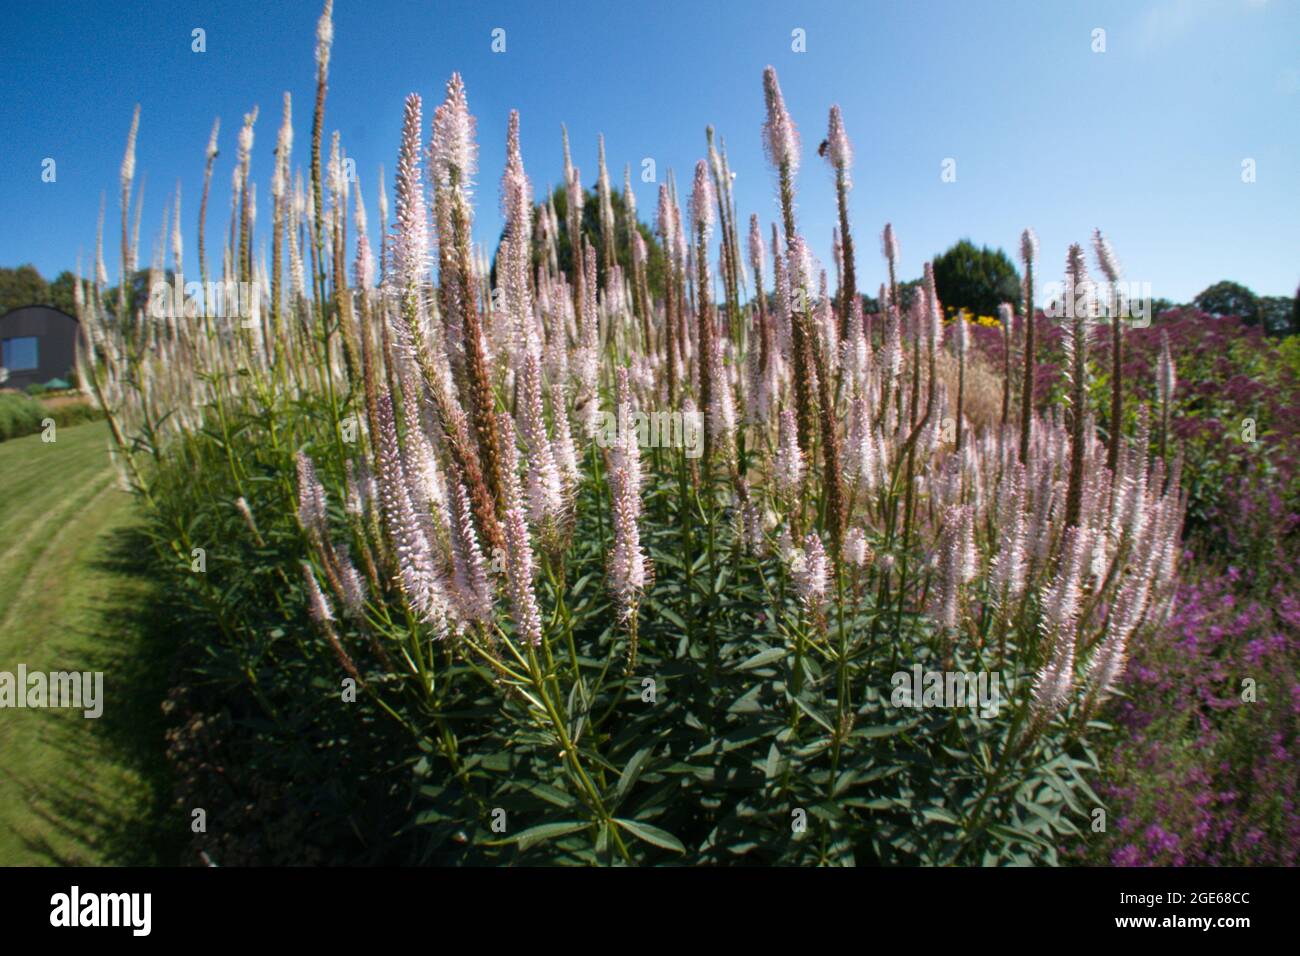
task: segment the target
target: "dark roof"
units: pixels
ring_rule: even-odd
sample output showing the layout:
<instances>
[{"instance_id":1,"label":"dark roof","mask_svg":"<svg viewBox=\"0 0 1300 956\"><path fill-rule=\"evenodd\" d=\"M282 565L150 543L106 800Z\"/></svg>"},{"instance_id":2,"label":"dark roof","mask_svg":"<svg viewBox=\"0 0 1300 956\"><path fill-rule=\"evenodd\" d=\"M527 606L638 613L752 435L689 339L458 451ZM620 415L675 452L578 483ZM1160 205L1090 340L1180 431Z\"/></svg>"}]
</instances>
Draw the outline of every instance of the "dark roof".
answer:
<instances>
[{"instance_id":1,"label":"dark roof","mask_svg":"<svg viewBox=\"0 0 1300 956\"><path fill-rule=\"evenodd\" d=\"M65 317L70 319L74 322L78 322L77 317L66 312L52 305L38 304L31 304L14 308L0 315L0 321L14 314L30 310L36 310L44 312L51 312Z\"/></svg>"}]
</instances>

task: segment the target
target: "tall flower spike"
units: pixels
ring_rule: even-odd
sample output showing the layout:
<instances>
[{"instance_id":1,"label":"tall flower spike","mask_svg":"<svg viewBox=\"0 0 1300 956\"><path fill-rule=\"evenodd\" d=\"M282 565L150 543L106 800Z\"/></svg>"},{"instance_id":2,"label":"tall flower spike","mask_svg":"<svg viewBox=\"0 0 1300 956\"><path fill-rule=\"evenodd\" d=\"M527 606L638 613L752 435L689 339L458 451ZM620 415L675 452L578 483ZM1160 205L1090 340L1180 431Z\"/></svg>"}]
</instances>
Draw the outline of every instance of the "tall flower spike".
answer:
<instances>
[{"instance_id":1,"label":"tall flower spike","mask_svg":"<svg viewBox=\"0 0 1300 956\"><path fill-rule=\"evenodd\" d=\"M689 202L688 214L691 219L693 230L697 235L702 232L705 241L710 236L714 220L715 212L714 193L705 160L699 160L696 164L692 191Z\"/></svg>"},{"instance_id":2,"label":"tall flower spike","mask_svg":"<svg viewBox=\"0 0 1300 956\"><path fill-rule=\"evenodd\" d=\"M319 626L336 620L333 610L328 599L322 591L310 564L304 561L302 565L308 597L308 610L310 616Z\"/></svg>"},{"instance_id":3,"label":"tall flower spike","mask_svg":"<svg viewBox=\"0 0 1300 956\"><path fill-rule=\"evenodd\" d=\"M120 181L124 196L128 192L135 175L136 157L136 143L139 125L140 105L136 104L134 111L131 124L129 129L126 147L120 171ZM213 139L215 142L215 130Z\"/></svg>"},{"instance_id":4,"label":"tall flower spike","mask_svg":"<svg viewBox=\"0 0 1300 956\"><path fill-rule=\"evenodd\" d=\"M420 160L420 150L422 121L420 96L412 92L405 100L403 129L395 182L396 232L391 245L392 269L399 289L409 301L418 297L428 254L428 220Z\"/></svg>"},{"instance_id":5,"label":"tall flower spike","mask_svg":"<svg viewBox=\"0 0 1300 956\"><path fill-rule=\"evenodd\" d=\"M218 117L214 122L210 135L210 138L205 153L206 160L210 161L216 158L218 154L218 137L220 126L220 120Z\"/></svg>"},{"instance_id":6,"label":"tall flower spike","mask_svg":"<svg viewBox=\"0 0 1300 956\"><path fill-rule=\"evenodd\" d=\"M393 545L402 590L412 610L423 619L434 623L441 635L445 637L445 611L438 574L429 544L413 507L398 441L391 396L385 392L380 395L377 407L377 456L379 464L378 489L386 528Z\"/></svg>"},{"instance_id":7,"label":"tall flower spike","mask_svg":"<svg viewBox=\"0 0 1300 956\"><path fill-rule=\"evenodd\" d=\"M1080 581L1085 557L1091 550L1091 531L1077 526L1067 529L1062 543L1061 566L1048 591L1044 594L1043 630L1051 649L1050 658L1035 678L1033 709L1041 718L1050 716L1063 706L1073 686L1078 616L1080 600Z\"/></svg>"},{"instance_id":8,"label":"tall flower spike","mask_svg":"<svg viewBox=\"0 0 1300 956\"><path fill-rule=\"evenodd\" d=\"M1038 238L1032 228L1025 228L1021 238L1021 254L1025 269L1023 288L1024 295L1025 335L1021 394L1019 457L1023 463L1029 459L1036 359L1035 352L1035 314L1033 276L1038 253Z\"/></svg>"},{"instance_id":9,"label":"tall flower spike","mask_svg":"<svg viewBox=\"0 0 1300 956\"><path fill-rule=\"evenodd\" d=\"M489 623L493 615L492 591L487 576L485 563L473 522L472 508L468 492L458 479L451 482L452 532L452 548L455 592L460 615L467 621Z\"/></svg>"},{"instance_id":10,"label":"tall flower spike","mask_svg":"<svg viewBox=\"0 0 1300 956\"><path fill-rule=\"evenodd\" d=\"M891 223L886 223L882 235L882 253L892 269L896 266L900 256L899 245Z\"/></svg>"},{"instance_id":11,"label":"tall flower spike","mask_svg":"<svg viewBox=\"0 0 1300 956\"><path fill-rule=\"evenodd\" d=\"M851 402L849 432L844 464L846 477L849 481L860 482L862 486L869 491L874 489L876 474L876 455L871 419L866 400L860 396Z\"/></svg>"},{"instance_id":12,"label":"tall flower spike","mask_svg":"<svg viewBox=\"0 0 1300 956\"><path fill-rule=\"evenodd\" d=\"M803 456L797 441L797 425L794 411L785 408L779 415L779 437L773 463L773 478L778 495L790 502L796 501L800 492L804 468Z\"/></svg>"},{"instance_id":13,"label":"tall flower spike","mask_svg":"<svg viewBox=\"0 0 1300 956\"><path fill-rule=\"evenodd\" d=\"M374 265L367 230L367 217L359 181L356 185L355 200L355 216L356 246L354 270L354 282L362 292L370 291L374 283Z\"/></svg>"},{"instance_id":14,"label":"tall flower spike","mask_svg":"<svg viewBox=\"0 0 1300 956\"><path fill-rule=\"evenodd\" d=\"M527 493L529 517L534 526L541 528L551 519L558 520L564 505L564 495L559 472L545 426L542 390L542 373L540 356L534 351L529 351L525 356L518 383L519 395L517 413L520 417L520 431L527 453Z\"/></svg>"},{"instance_id":15,"label":"tall flower spike","mask_svg":"<svg viewBox=\"0 0 1300 956\"><path fill-rule=\"evenodd\" d=\"M506 511L502 524L506 542L506 568L508 589L516 633L519 639L534 646L540 645L542 638L542 622L533 587L534 559L526 523L522 512L516 507Z\"/></svg>"},{"instance_id":16,"label":"tall flower spike","mask_svg":"<svg viewBox=\"0 0 1300 956\"><path fill-rule=\"evenodd\" d=\"M967 353L969 342L969 331L965 311L960 310L953 324L954 340L954 347L957 354L964 357Z\"/></svg>"},{"instance_id":17,"label":"tall flower spike","mask_svg":"<svg viewBox=\"0 0 1300 956\"><path fill-rule=\"evenodd\" d=\"M467 196L476 168L475 120L469 112L465 88L459 72L454 72L448 82L446 98L435 110L431 151L433 172L439 185L457 187Z\"/></svg>"},{"instance_id":18,"label":"tall flower spike","mask_svg":"<svg viewBox=\"0 0 1300 956\"><path fill-rule=\"evenodd\" d=\"M540 347L534 326L532 292L530 280L532 211L531 188L524 170L519 143L519 116L517 111L511 111L507 137L507 161L501 184L503 213L506 220L505 237L501 247L502 254L498 262L499 282L504 293L511 340L516 351L534 351Z\"/></svg>"},{"instance_id":19,"label":"tall flower spike","mask_svg":"<svg viewBox=\"0 0 1300 956\"><path fill-rule=\"evenodd\" d=\"M998 520L998 528L1001 536L998 548L993 560L992 587L995 600L1008 609L1023 593L1025 585L1025 536L1026 530L1024 498L1026 480L1024 465L1016 464L1013 470L1004 476L1000 489L1000 506Z\"/></svg>"},{"instance_id":20,"label":"tall flower spike","mask_svg":"<svg viewBox=\"0 0 1300 956\"><path fill-rule=\"evenodd\" d=\"M1157 386L1159 398L1162 403L1170 403L1177 387L1176 366L1171 351L1167 332L1162 330L1161 334L1158 364Z\"/></svg>"},{"instance_id":21,"label":"tall flower spike","mask_svg":"<svg viewBox=\"0 0 1300 956\"><path fill-rule=\"evenodd\" d=\"M791 177L797 172L799 163L799 139L795 125L786 108L775 69L770 65L764 69L763 79L766 111L766 118L763 129L763 144L769 160L776 167L786 167Z\"/></svg>"},{"instance_id":22,"label":"tall flower spike","mask_svg":"<svg viewBox=\"0 0 1300 956\"><path fill-rule=\"evenodd\" d=\"M853 161L852 149L844 128L840 108L837 103L830 108L828 128L826 158L832 167L843 174L845 186L851 187L850 169Z\"/></svg>"},{"instance_id":23,"label":"tall flower spike","mask_svg":"<svg viewBox=\"0 0 1300 956\"><path fill-rule=\"evenodd\" d=\"M726 458L730 456L735 440L735 412L730 383L722 357L722 342L720 337L714 336L712 340L710 377L711 381L710 404L707 412L712 446Z\"/></svg>"},{"instance_id":24,"label":"tall flower spike","mask_svg":"<svg viewBox=\"0 0 1300 956\"><path fill-rule=\"evenodd\" d=\"M181 224L181 193L179 180L175 198L175 210L171 240L174 268L177 275L181 274L183 267L183 236Z\"/></svg>"},{"instance_id":25,"label":"tall flower spike","mask_svg":"<svg viewBox=\"0 0 1300 956\"><path fill-rule=\"evenodd\" d=\"M609 480L614 531L614 542L609 558L609 575L610 587L622 618L626 620L635 611L637 600L647 583L646 559L640 543L638 521L641 511L641 476L638 437L630 419L633 415L628 369L620 366L617 371L617 414L618 432L615 446L610 458Z\"/></svg>"},{"instance_id":26,"label":"tall flower spike","mask_svg":"<svg viewBox=\"0 0 1300 956\"><path fill-rule=\"evenodd\" d=\"M1095 229L1093 236L1094 250L1100 266L1108 281L1107 311L1111 314L1111 401L1109 419L1110 434L1108 442L1107 467L1113 472L1117 469L1123 412L1123 350L1121 316L1120 311L1122 291L1119 287L1121 269L1110 243L1101 233L1099 229Z\"/></svg>"},{"instance_id":27,"label":"tall flower spike","mask_svg":"<svg viewBox=\"0 0 1300 956\"><path fill-rule=\"evenodd\" d=\"M942 345L944 340L943 325L943 312L942 305L937 294L937 287L932 263L927 261L924 265L924 278L925 300L927 322L926 333L927 340L936 350Z\"/></svg>"},{"instance_id":28,"label":"tall flower spike","mask_svg":"<svg viewBox=\"0 0 1300 956\"><path fill-rule=\"evenodd\" d=\"M802 558L795 561L793 569L794 584L797 595L806 608L814 614L820 610L826 599L830 572L828 559L819 534L810 533L805 537Z\"/></svg>"},{"instance_id":29,"label":"tall flower spike","mask_svg":"<svg viewBox=\"0 0 1300 956\"><path fill-rule=\"evenodd\" d=\"M748 251L751 267L754 273L755 288L760 296L763 291L762 281L763 269L762 265L765 258L766 252L757 214L751 214L748 241Z\"/></svg>"},{"instance_id":30,"label":"tall flower spike","mask_svg":"<svg viewBox=\"0 0 1300 956\"><path fill-rule=\"evenodd\" d=\"M940 627L947 633L957 628L959 622L960 590L974 575L973 560L973 543L969 541L972 533L973 511L970 506L950 505L944 513L943 528L938 545L937 563L938 587L932 598L932 610Z\"/></svg>"},{"instance_id":31,"label":"tall flower spike","mask_svg":"<svg viewBox=\"0 0 1300 956\"><path fill-rule=\"evenodd\" d=\"M518 453L513 419L504 411L497 416L499 438L502 455L503 491L503 502L506 508L523 508L523 495L518 475Z\"/></svg>"},{"instance_id":32,"label":"tall flower spike","mask_svg":"<svg viewBox=\"0 0 1300 956\"><path fill-rule=\"evenodd\" d=\"M1027 264L1031 264L1037 260L1039 249L1039 240L1033 228L1029 227L1022 232L1021 243L1021 256L1023 261Z\"/></svg>"},{"instance_id":33,"label":"tall flower spike","mask_svg":"<svg viewBox=\"0 0 1300 956\"><path fill-rule=\"evenodd\" d=\"M1110 243L1102 234L1099 229L1095 229L1093 235L1094 250L1103 273L1111 283L1117 283L1121 276L1121 267Z\"/></svg>"},{"instance_id":34,"label":"tall flower spike","mask_svg":"<svg viewBox=\"0 0 1300 956\"><path fill-rule=\"evenodd\" d=\"M554 436L553 451L557 466L560 470L565 483L566 495L572 498L581 477L577 462L577 454L566 404L566 393L562 387L552 386L551 397Z\"/></svg>"},{"instance_id":35,"label":"tall flower spike","mask_svg":"<svg viewBox=\"0 0 1300 956\"><path fill-rule=\"evenodd\" d=\"M323 487L317 476L312 460L304 452L299 452L296 457L298 493L298 518L303 529L309 536L319 539L323 539L327 529L326 495Z\"/></svg>"},{"instance_id":36,"label":"tall flower spike","mask_svg":"<svg viewBox=\"0 0 1300 956\"><path fill-rule=\"evenodd\" d=\"M323 11L317 23L315 57L318 69L322 75L328 72L333 36L332 10L333 0L326 0Z\"/></svg>"},{"instance_id":37,"label":"tall flower spike","mask_svg":"<svg viewBox=\"0 0 1300 956\"><path fill-rule=\"evenodd\" d=\"M842 548L844 560L849 566L860 569L866 567L873 557L864 532L860 527L855 526L846 532Z\"/></svg>"},{"instance_id":38,"label":"tall flower spike","mask_svg":"<svg viewBox=\"0 0 1300 956\"><path fill-rule=\"evenodd\" d=\"M1089 444L1086 426L1089 369L1088 360L1088 347L1095 307L1094 287L1088 276L1082 248L1077 243L1071 245L1067 254L1065 294L1071 322L1062 342L1067 360L1066 376L1070 384L1070 463L1065 520L1068 527L1079 523L1083 501L1082 496L1086 465L1085 460Z\"/></svg>"},{"instance_id":39,"label":"tall flower spike","mask_svg":"<svg viewBox=\"0 0 1300 956\"><path fill-rule=\"evenodd\" d=\"M365 609L366 587L364 580L353 563L346 548L339 548L339 576L341 591L339 595L347 615L357 621L363 618Z\"/></svg>"}]
</instances>

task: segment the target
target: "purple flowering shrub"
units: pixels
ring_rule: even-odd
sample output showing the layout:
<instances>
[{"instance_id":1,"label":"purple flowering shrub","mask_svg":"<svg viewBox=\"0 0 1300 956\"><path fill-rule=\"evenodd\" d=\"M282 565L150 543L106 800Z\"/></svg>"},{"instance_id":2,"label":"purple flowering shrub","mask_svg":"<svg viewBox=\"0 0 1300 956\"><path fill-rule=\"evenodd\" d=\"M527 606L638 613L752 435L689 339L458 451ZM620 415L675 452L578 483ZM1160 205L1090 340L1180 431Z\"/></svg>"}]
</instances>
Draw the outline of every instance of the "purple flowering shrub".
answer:
<instances>
[{"instance_id":1,"label":"purple flowering shrub","mask_svg":"<svg viewBox=\"0 0 1300 956\"><path fill-rule=\"evenodd\" d=\"M1167 627L1135 645L1124 683L1125 697L1114 702L1109 714L1125 734L1110 754L1108 780L1099 790L1111 813L1107 833L1090 848L1088 859L1122 865L1296 865L1300 860L1300 678L1300 598L1282 577L1264 593L1252 596L1241 571L1231 565L1221 574L1209 573L1183 584ZM1293 564L1283 570L1292 581L1297 569Z\"/></svg>"},{"instance_id":2,"label":"purple flowering shrub","mask_svg":"<svg viewBox=\"0 0 1300 956\"><path fill-rule=\"evenodd\" d=\"M1218 319L1190 310L1168 312L1151 328L1132 331L1126 338L1126 376L1136 395L1154 401L1155 366L1162 331L1167 335L1179 370L1170 446L1181 450L1184 458L1184 483L1189 495L1187 530L1201 554L1214 554L1229 562L1261 572L1281 554L1296 554L1300 506L1300 377L1283 360L1277 343L1234 317Z\"/></svg>"}]
</instances>

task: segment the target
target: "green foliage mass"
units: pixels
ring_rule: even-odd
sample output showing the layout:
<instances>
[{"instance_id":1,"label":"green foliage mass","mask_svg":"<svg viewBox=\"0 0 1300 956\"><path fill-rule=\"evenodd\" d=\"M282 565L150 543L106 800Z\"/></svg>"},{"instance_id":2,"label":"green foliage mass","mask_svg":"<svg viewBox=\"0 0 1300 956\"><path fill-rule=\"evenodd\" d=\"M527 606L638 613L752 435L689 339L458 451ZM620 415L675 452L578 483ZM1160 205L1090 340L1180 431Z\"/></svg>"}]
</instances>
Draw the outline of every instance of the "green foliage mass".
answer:
<instances>
[{"instance_id":1,"label":"green foliage mass","mask_svg":"<svg viewBox=\"0 0 1300 956\"><path fill-rule=\"evenodd\" d=\"M939 300L949 309L964 309L974 315L997 315L998 306L1004 302L1016 303L1021 295L1019 274L1012 262L1002 250L994 250L986 246L977 248L970 240L962 239L932 261Z\"/></svg>"}]
</instances>

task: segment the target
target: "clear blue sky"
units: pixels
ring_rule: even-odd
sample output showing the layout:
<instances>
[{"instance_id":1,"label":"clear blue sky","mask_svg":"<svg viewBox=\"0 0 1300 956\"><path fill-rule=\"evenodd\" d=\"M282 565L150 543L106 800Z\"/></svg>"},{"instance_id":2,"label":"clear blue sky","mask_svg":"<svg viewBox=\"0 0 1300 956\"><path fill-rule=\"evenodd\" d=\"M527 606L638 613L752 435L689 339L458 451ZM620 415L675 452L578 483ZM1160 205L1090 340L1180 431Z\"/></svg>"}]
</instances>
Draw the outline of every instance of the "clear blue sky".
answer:
<instances>
[{"instance_id":1,"label":"clear blue sky","mask_svg":"<svg viewBox=\"0 0 1300 956\"><path fill-rule=\"evenodd\" d=\"M775 64L804 145L799 221L820 260L829 265L834 209L830 175L816 154L831 103L839 102L857 156L852 204L861 288L872 292L883 275L877 236L891 219L901 240L904 278L960 237L1014 251L1024 225L1038 229L1049 278L1060 274L1068 242L1086 240L1095 225L1109 234L1130 279L1151 282L1153 295L1183 301L1221 277L1242 281L1261 294L1294 295L1300 274L1300 7L1298 0L1103 0L1099 2L670 2L337 2L327 129L339 129L356 165L373 218L378 164L393 171L404 94L423 93L427 121L451 71L462 71L479 128L481 166L476 237L492 243L499 229L498 192L508 109L521 109L524 162L538 192L561 178L560 122L567 123L585 183L595 182L597 132L606 135L612 177L621 184L623 163L654 157L661 178L672 167L684 192L710 122L727 141L741 217L776 218L772 180L761 153L762 68ZM295 97L295 163L307 164L317 2L258 3L241 0L125 4L52 0L2 5L0 21L0 266L32 261L48 278L92 254L100 193L108 192L109 249L116 247L117 174L133 104L142 103L137 174L148 174L142 239L152 242L178 179L183 185L187 256L192 257L204 149L214 115L223 118L209 248L220 244L240 116L260 104L255 166L264 221L269 204L269 164L284 89ZM635 181L642 218L652 219L656 186ZM207 53L191 53L192 28L206 29ZM506 29L507 52L491 52L491 30ZM941 162L956 159L957 182L941 183ZM45 157L57 161L57 183L40 181ZM806 30L806 53L792 52L791 30ZM1242 183L1242 161L1255 160L1256 183ZM1093 53L1093 29L1105 29L1106 52Z\"/></svg>"}]
</instances>

